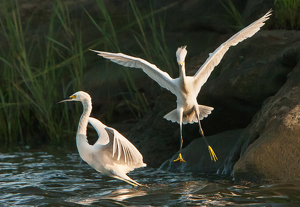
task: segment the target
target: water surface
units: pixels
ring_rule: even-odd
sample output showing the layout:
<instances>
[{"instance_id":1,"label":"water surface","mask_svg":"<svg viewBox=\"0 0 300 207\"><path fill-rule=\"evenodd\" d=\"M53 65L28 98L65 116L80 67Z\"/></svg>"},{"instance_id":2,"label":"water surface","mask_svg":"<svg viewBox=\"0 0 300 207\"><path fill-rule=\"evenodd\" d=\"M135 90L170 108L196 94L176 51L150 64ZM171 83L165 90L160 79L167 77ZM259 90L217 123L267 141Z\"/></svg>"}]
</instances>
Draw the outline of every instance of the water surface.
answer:
<instances>
[{"instance_id":1,"label":"water surface","mask_svg":"<svg viewBox=\"0 0 300 207\"><path fill-rule=\"evenodd\" d=\"M57 153L43 152L16 152L10 153L0 154L0 206L300 206L300 182L286 183L267 185L251 185L247 186L235 185L231 180L214 177L194 176L189 173L174 173L158 171L150 168L138 169L129 174L130 177L143 184L147 184L150 188L142 187L132 187L124 182L104 176L97 172L80 159L78 153L73 153L61 152Z\"/></svg>"}]
</instances>

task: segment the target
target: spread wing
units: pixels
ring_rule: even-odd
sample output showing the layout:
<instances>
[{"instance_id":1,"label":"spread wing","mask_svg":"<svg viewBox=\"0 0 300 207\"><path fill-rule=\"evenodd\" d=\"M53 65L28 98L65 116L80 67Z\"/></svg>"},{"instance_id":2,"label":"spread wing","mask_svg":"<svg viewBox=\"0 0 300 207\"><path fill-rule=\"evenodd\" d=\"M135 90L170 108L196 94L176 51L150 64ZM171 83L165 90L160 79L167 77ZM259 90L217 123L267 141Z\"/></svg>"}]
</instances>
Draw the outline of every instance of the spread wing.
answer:
<instances>
[{"instance_id":1,"label":"spread wing","mask_svg":"<svg viewBox=\"0 0 300 207\"><path fill-rule=\"evenodd\" d=\"M125 67L140 68L152 79L157 82L160 86L167 89L173 93L174 94L176 93L174 81L169 75L169 74L163 71L162 71L153 64L152 64L147 61L143 60L144 59L134 57L120 53L114 53L91 50L92 51L98 53L98 55L110 60L118 64L125 66Z\"/></svg>"},{"instance_id":2,"label":"spread wing","mask_svg":"<svg viewBox=\"0 0 300 207\"><path fill-rule=\"evenodd\" d=\"M125 164L130 166L139 167L143 167L147 165L143 163L143 157L141 154L133 144L123 136L116 130L112 128L110 128L103 124L98 120L90 117L89 122L95 129L96 130L99 137L97 141L94 145L103 145L102 150L105 151L110 151L109 155L110 154L112 154L112 161L114 160L119 164Z\"/></svg>"},{"instance_id":3,"label":"spread wing","mask_svg":"<svg viewBox=\"0 0 300 207\"><path fill-rule=\"evenodd\" d=\"M112 157L116 158L118 161L126 163L128 165L132 166L141 165L138 167L146 166L143 162L143 157L141 154L134 145L123 136L117 131L114 129L108 127L104 129L106 130L108 135L109 135L110 143L112 143L113 147L113 152Z\"/></svg>"},{"instance_id":4,"label":"spread wing","mask_svg":"<svg viewBox=\"0 0 300 207\"><path fill-rule=\"evenodd\" d=\"M259 31L261 27L265 24L264 22L269 19L270 14L271 16L272 9L265 14L265 15L248 26L234 35L229 39L218 47L214 52L209 54L209 57L205 62L199 69L195 75L194 76L194 82L195 90L198 94L199 93L202 86L207 80L215 66L217 66L220 62L224 55L226 53L230 46L234 46L238 44L240 42L252 36L257 32Z\"/></svg>"}]
</instances>

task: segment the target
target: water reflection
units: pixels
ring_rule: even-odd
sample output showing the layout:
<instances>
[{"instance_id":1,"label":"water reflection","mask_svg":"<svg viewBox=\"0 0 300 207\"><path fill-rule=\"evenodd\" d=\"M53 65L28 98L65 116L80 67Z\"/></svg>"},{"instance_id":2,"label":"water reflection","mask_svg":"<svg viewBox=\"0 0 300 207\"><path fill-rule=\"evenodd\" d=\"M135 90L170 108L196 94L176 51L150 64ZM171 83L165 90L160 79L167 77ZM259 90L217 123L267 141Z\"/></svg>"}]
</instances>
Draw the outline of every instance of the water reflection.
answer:
<instances>
[{"instance_id":1,"label":"water reflection","mask_svg":"<svg viewBox=\"0 0 300 207\"><path fill-rule=\"evenodd\" d=\"M14 153L0 154L0 206L14 206L18 205L41 206L147 206L234 206L294 206L300 205L300 182L286 183L272 185L248 186L235 185L229 180L222 180L211 177L207 178L195 176L189 173L171 173L159 171L150 168L135 170L129 176L141 183L146 183L150 188L145 187L135 188L121 181L102 176L93 169L83 162L81 162L77 153L66 153L58 154L43 152Z\"/></svg>"},{"instance_id":2,"label":"water reflection","mask_svg":"<svg viewBox=\"0 0 300 207\"><path fill-rule=\"evenodd\" d=\"M128 188L122 188L113 191L111 190L104 191L100 193L94 194L92 195L87 198L81 198L83 199L77 198L72 198L68 201L71 202L79 204L88 205L96 204L105 200L105 202L118 203L127 199L142 196L148 194L144 191L136 188L126 189Z\"/></svg>"}]
</instances>

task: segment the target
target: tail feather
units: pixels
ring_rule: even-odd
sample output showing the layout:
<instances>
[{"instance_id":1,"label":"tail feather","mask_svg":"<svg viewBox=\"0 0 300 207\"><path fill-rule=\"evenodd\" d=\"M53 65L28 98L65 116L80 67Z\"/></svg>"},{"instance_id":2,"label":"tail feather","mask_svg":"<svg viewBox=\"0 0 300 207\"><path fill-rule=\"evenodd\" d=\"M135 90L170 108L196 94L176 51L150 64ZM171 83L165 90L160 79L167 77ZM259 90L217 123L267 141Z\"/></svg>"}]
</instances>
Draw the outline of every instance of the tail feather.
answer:
<instances>
[{"instance_id":1,"label":"tail feather","mask_svg":"<svg viewBox=\"0 0 300 207\"><path fill-rule=\"evenodd\" d=\"M164 118L170 121L179 123L179 119L177 111L177 109L175 109L173 110L164 116Z\"/></svg>"},{"instance_id":2,"label":"tail feather","mask_svg":"<svg viewBox=\"0 0 300 207\"><path fill-rule=\"evenodd\" d=\"M212 107L202 105L198 105L199 113L199 117L201 121L204 117L205 119L210 113L211 115L212 110L214 110L214 108ZM198 122L198 120L194 121L197 122Z\"/></svg>"},{"instance_id":3,"label":"tail feather","mask_svg":"<svg viewBox=\"0 0 300 207\"><path fill-rule=\"evenodd\" d=\"M212 113L210 112L215 108L211 107L202 105L198 105L199 112L199 116L200 120L207 117L207 116ZM179 123L179 119L177 109L175 109L173 110L164 116L164 118L170 121ZM198 122L197 118L195 114L195 111L192 112L192 113L188 115L184 115L183 118L183 124L192 123Z\"/></svg>"}]
</instances>

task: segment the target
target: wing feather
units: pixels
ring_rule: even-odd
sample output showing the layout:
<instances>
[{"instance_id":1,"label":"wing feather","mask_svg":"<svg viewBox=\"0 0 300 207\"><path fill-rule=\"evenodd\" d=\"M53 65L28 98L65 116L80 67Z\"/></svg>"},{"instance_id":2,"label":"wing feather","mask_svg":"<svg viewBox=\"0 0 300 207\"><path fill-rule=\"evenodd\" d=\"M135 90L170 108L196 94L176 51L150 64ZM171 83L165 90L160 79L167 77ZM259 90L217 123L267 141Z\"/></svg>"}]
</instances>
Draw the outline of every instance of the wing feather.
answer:
<instances>
[{"instance_id":1,"label":"wing feather","mask_svg":"<svg viewBox=\"0 0 300 207\"><path fill-rule=\"evenodd\" d=\"M108 127L105 125L100 121L94 118L90 117L89 118L88 120L89 122L93 127L96 131L98 135L98 139L95 144L101 145L105 145L109 143L109 138L107 132L105 131L105 127Z\"/></svg>"},{"instance_id":2,"label":"wing feather","mask_svg":"<svg viewBox=\"0 0 300 207\"><path fill-rule=\"evenodd\" d=\"M251 24L250 25L234 35L229 39L218 47L213 53L210 53L208 58L203 65L202 65L194 76L194 82L195 90L198 94L199 93L202 86L207 80L215 66L217 66L220 62L224 55L226 53L230 46L234 46L238 44L240 42L252 36L257 32L259 31L261 27L265 24L265 21L269 19L269 17L271 14L272 10L269 10L265 15Z\"/></svg>"},{"instance_id":3,"label":"wing feather","mask_svg":"<svg viewBox=\"0 0 300 207\"><path fill-rule=\"evenodd\" d=\"M143 157L136 147L116 130L112 128L106 127L105 129L113 146L113 153L112 157L116 159L116 162L120 163L125 163L128 165L138 167L146 166L143 162Z\"/></svg>"},{"instance_id":4,"label":"wing feather","mask_svg":"<svg viewBox=\"0 0 300 207\"><path fill-rule=\"evenodd\" d=\"M143 60L144 59L134 57L120 53L113 53L100 51L92 50L91 51L98 53L98 55L110 60L120 65L127 67L137 68L141 68L149 77L155 81L162 87L167 89L173 93L174 95L176 92L175 85L172 78L169 75L169 74L161 70L153 64L152 64L147 61Z\"/></svg>"},{"instance_id":5,"label":"wing feather","mask_svg":"<svg viewBox=\"0 0 300 207\"><path fill-rule=\"evenodd\" d=\"M143 163L143 157L141 154L134 145L116 130L108 127L98 120L94 118L90 117L89 118L89 123L93 126L97 133L99 137L97 141L93 146L97 145L101 146L103 151L110 151L111 153L113 163L114 162L120 164L120 163L130 165L128 166L141 167L145 166L147 165Z\"/></svg>"}]
</instances>

